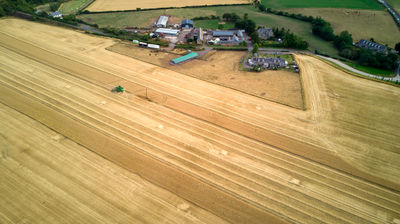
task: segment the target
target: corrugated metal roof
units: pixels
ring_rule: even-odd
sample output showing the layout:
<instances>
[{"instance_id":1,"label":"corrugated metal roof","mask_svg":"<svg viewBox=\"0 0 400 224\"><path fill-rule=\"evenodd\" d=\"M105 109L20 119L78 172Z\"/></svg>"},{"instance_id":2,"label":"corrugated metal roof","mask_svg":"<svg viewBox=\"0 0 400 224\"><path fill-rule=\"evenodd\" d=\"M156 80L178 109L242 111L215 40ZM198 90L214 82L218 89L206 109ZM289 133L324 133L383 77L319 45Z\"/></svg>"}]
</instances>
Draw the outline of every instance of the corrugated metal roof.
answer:
<instances>
[{"instance_id":1,"label":"corrugated metal roof","mask_svg":"<svg viewBox=\"0 0 400 224\"><path fill-rule=\"evenodd\" d=\"M198 54L195 52L191 52L193 53L190 53L181 57L173 59L172 58L172 62L175 64L178 64L185 61L198 57Z\"/></svg>"},{"instance_id":2,"label":"corrugated metal roof","mask_svg":"<svg viewBox=\"0 0 400 224\"><path fill-rule=\"evenodd\" d=\"M158 20L156 25L161 25L166 26L168 20L168 16L160 16Z\"/></svg>"},{"instance_id":3,"label":"corrugated metal roof","mask_svg":"<svg viewBox=\"0 0 400 224\"><path fill-rule=\"evenodd\" d=\"M234 35L234 31L212 31L214 37L215 36L232 36Z\"/></svg>"},{"instance_id":4,"label":"corrugated metal roof","mask_svg":"<svg viewBox=\"0 0 400 224\"><path fill-rule=\"evenodd\" d=\"M179 32L179 30L171 29L163 28L159 28L154 32L158 33L162 33L166 34L177 35Z\"/></svg>"}]
</instances>

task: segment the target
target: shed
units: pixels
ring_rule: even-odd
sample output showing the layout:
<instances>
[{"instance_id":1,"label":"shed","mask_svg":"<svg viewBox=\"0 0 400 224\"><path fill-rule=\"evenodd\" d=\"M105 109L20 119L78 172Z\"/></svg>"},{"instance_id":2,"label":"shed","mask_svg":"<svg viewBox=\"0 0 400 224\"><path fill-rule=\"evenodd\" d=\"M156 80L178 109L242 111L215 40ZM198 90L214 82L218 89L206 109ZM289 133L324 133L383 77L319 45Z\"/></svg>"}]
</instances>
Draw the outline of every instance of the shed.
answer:
<instances>
[{"instance_id":1,"label":"shed","mask_svg":"<svg viewBox=\"0 0 400 224\"><path fill-rule=\"evenodd\" d=\"M167 16L161 15L163 16L160 16L156 24L157 27L166 27L168 20L169 17Z\"/></svg>"},{"instance_id":2,"label":"shed","mask_svg":"<svg viewBox=\"0 0 400 224\"><path fill-rule=\"evenodd\" d=\"M222 31L216 30L218 31L212 31L212 36L217 37L231 37L233 36L235 32L233 31Z\"/></svg>"},{"instance_id":3,"label":"shed","mask_svg":"<svg viewBox=\"0 0 400 224\"><path fill-rule=\"evenodd\" d=\"M194 22L193 21L188 19L184 19L183 21L182 19L181 26L183 28L192 28L194 26Z\"/></svg>"},{"instance_id":4,"label":"shed","mask_svg":"<svg viewBox=\"0 0 400 224\"><path fill-rule=\"evenodd\" d=\"M49 13L49 17L50 16L54 18L62 18L62 13L59 11L55 11L57 12Z\"/></svg>"},{"instance_id":5,"label":"shed","mask_svg":"<svg viewBox=\"0 0 400 224\"><path fill-rule=\"evenodd\" d=\"M155 33L160 34L170 35L174 36L178 35L179 31L179 30L172 29L162 28L158 28L155 32Z\"/></svg>"},{"instance_id":6,"label":"shed","mask_svg":"<svg viewBox=\"0 0 400 224\"><path fill-rule=\"evenodd\" d=\"M190 53L181 57L176 58L171 60L172 65L173 64L177 64L193 59L199 56L198 55L196 52L191 52L193 53Z\"/></svg>"}]
</instances>

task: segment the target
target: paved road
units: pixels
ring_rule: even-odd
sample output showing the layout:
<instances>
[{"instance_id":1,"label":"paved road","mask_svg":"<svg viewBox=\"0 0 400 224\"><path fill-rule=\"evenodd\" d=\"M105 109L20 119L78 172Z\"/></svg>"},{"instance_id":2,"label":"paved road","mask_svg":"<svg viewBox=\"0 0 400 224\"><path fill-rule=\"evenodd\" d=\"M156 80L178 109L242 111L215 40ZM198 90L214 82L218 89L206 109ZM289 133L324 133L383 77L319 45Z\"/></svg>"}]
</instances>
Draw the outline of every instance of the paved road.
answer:
<instances>
[{"instance_id":1,"label":"paved road","mask_svg":"<svg viewBox=\"0 0 400 224\"><path fill-rule=\"evenodd\" d=\"M213 49L213 48L206 46L204 46L204 50L200 51L197 51L197 52L199 56L200 57L201 57L206 54Z\"/></svg>"},{"instance_id":2,"label":"paved road","mask_svg":"<svg viewBox=\"0 0 400 224\"><path fill-rule=\"evenodd\" d=\"M398 26L400 27L400 14L394 10L394 8L385 0L378 0L378 2L382 3L388 10L389 12L393 17Z\"/></svg>"},{"instance_id":3,"label":"paved road","mask_svg":"<svg viewBox=\"0 0 400 224\"><path fill-rule=\"evenodd\" d=\"M383 79L381 78L383 77L374 75L364 72L360 71L349 66L345 64L338 60L331 58L319 55L316 55L319 57L325 59L334 63L350 71L361 75L370 77L378 79ZM397 70L396 74L397 73L395 77L387 77L383 78L384 80L393 81L400 81L400 62Z\"/></svg>"}]
</instances>

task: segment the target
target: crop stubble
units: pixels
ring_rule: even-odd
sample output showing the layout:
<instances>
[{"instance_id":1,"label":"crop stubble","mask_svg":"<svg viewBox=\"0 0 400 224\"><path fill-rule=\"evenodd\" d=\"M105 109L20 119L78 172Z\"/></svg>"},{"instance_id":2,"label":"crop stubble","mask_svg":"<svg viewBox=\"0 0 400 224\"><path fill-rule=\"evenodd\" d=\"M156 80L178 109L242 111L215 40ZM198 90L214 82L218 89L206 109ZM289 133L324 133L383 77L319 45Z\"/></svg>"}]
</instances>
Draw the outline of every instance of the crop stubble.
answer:
<instances>
[{"instance_id":1,"label":"crop stubble","mask_svg":"<svg viewBox=\"0 0 400 224\"><path fill-rule=\"evenodd\" d=\"M257 99L200 81L192 84L196 91L208 92L200 96L178 85L196 80L133 60L112 54L118 60L134 63L138 73L119 68L121 64L95 63L87 55L96 55L102 48L93 48L87 52L69 50L65 43L59 49L54 42L40 46L51 51L46 52L24 41L15 42L2 33L0 43L9 49L3 49L2 61L6 61L13 52L40 59L36 76L31 70L35 62L23 56L20 62L16 61L16 71L4 65L1 74L2 89L1 101L25 113L122 166L137 172L169 190L193 201L210 211L231 221L248 221L252 215L253 220L262 222L269 213L281 218L303 222L326 222L337 220L344 222L355 222L361 220L368 222L393 221L398 215L398 194L347 174L244 137L212 125L214 123L256 139L289 148L297 143L298 139L313 139L312 144L331 146L332 142L315 134L329 126L339 129L328 122L320 121L328 116L330 111L323 111L325 107L337 108L332 104L341 104L327 100L326 85L320 76L325 64L307 56L297 56L304 71L311 73L302 75L306 88L320 88L313 91L306 91L310 111L303 112ZM147 86L147 97L164 105L210 122L206 123L175 112L161 106L138 99L128 94L116 98L106 90L116 83L124 83L128 86ZM307 157L327 163L333 158L331 152L323 152L317 148ZM350 166L347 171L395 188L387 179L366 176ZM268 126L254 121L264 117L267 113L275 126L275 132L265 132ZM61 48L68 57L79 59L94 67L88 67L73 60L66 66L62 64L66 59L57 54ZM314 131L311 135L295 134L293 130L303 130L310 127ZM144 164L161 164L165 169L153 170ZM100 40L70 31L64 31L73 33L79 39L85 38ZM220 206L230 204L229 200L238 200L238 207ZM302 150L296 146L295 154L308 153L309 147ZM104 74L114 78L105 83L101 81ZM132 158L142 159L142 163L132 164ZM240 113L254 116L246 121ZM169 177L160 175L159 171L170 172ZM157 139L172 148L157 144ZM146 72L147 78L140 76L140 72ZM206 108L202 101L207 101L210 108ZM209 95L220 97L211 101ZM292 113L296 113L297 117L287 117ZM347 151L336 152L340 156ZM19 38L28 38L18 33ZM13 23L27 23L14 20ZM218 206L212 203L219 200ZM35 25L38 30L42 25ZM182 81L176 82L178 76ZM363 80L358 83L366 85ZM336 158L335 163L342 161ZM31 63L23 63L24 59ZM398 94L393 87L392 92ZM225 90L230 94L222 94ZM44 118L41 114L49 114ZM250 127L248 122L255 124ZM182 99L186 99L184 106Z\"/></svg>"}]
</instances>

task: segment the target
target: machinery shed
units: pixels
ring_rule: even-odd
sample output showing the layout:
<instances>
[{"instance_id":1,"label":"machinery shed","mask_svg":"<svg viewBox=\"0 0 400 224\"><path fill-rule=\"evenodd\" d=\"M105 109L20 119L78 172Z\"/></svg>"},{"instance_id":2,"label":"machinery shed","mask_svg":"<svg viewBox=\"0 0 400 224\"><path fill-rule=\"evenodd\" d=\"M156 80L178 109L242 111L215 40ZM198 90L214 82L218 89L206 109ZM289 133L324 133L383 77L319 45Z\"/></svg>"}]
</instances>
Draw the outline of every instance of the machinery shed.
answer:
<instances>
[{"instance_id":1,"label":"machinery shed","mask_svg":"<svg viewBox=\"0 0 400 224\"><path fill-rule=\"evenodd\" d=\"M177 64L185 62L195 58L199 56L196 52L191 52L193 53L190 53L181 57L176 58L171 60L172 65L173 64Z\"/></svg>"}]
</instances>

